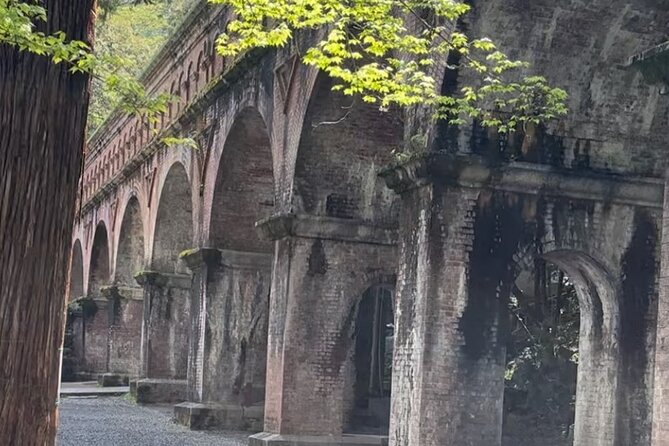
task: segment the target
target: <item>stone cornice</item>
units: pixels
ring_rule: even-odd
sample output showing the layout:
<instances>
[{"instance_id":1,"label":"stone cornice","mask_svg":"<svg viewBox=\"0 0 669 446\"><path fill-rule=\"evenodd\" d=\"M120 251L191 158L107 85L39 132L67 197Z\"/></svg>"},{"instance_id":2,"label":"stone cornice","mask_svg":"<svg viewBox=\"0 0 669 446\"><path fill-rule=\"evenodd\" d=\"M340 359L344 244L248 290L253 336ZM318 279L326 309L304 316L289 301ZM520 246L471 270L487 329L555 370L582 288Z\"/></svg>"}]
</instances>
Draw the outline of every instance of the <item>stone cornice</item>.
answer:
<instances>
[{"instance_id":1,"label":"stone cornice","mask_svg":"<svg viewBox=\"0 0 669 446\"><path fill-rule=\"evenodd\" d=\"M409 161L402 165L386 169L379 174L390 188L401 193L433 182L471 188L485 188L531 195L541 195L599 202L662 209L665 182L659 178L640 177L585 171L560 170L541 164L514 162L497 165L489 165L480 157L472 155L459 155L432 154Z\"/></svg>"},{"instance_id":2,"label":"stone cornice","mask_svg":"<svg viewBox=\"0 0 669 446\"><path fill-rule=\"evenodd\" d=\"M303 214L277 214L256 223L256 227L263 238L271 240L277 240L287 237L297 237L372 244L394 246L397 242L397 229L381 227L363 221Z\"/></svg>"}]
</instances>

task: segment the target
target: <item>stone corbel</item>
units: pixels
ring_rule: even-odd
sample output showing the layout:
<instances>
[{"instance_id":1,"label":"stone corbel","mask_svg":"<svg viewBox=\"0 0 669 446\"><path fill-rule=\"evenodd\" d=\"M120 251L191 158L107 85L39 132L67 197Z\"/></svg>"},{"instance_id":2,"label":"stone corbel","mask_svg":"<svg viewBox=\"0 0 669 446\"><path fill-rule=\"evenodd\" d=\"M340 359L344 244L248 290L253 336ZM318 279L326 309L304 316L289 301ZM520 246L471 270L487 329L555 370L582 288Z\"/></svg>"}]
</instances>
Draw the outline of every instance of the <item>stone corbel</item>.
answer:
<instances>
[{"instance_id":1,"label":"stone corbel","mask_svg":"<svg viewBox=\"0 0 669 446\"><path fill-rule=\"evenodd\" d=\"M261 220L255 223L256 228L260 237L266 240L275 241L293 235L293 223L295 219L295 215L291 213L285 213L283 214L277 214Z\"/></svg>"},{"instance_id":2,"label":"stone corbel","mask_svg":"<svg viewBox=\"0 0 669 446\"><path fill-rule=\"evenodd\" d=\"M219 265L221 261L221 252L219 249L207 247L203 247L201 248L196 248L184 251L180 254L180 258L192 272L198 272L204 265L213 266Z\"/></svg>"},{"instance_id":3,"label":"stone corbel","mask_svg":"<svg viewBox=\"0 0 669 446\"><path fill-rule=\"evenodd\" d=\"M136 273L134 277L137 282L140 286L156 286L163 287L167 285L168 281L167 277L163 274L159 272L155 271L141 271Z\"/></svg>"}]
</instances>

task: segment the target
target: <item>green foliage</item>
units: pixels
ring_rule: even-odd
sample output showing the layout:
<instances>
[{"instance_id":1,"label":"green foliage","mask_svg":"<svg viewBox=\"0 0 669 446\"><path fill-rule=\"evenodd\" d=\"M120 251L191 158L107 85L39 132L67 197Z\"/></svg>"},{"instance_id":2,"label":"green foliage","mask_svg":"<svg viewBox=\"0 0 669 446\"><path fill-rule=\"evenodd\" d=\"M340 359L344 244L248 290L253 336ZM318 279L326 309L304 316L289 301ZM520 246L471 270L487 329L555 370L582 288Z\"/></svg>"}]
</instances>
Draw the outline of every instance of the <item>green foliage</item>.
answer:
<instances>
[{"instance_id":1,"label":"green foliage","mask_svg":"<svg viewBox=\"0 0 669 446\"><path fill-rule=\"evenodd\" d=\"M95 54L87 43L75 40L69 40L62 31L48 35L38 30L37 25L46 21L47 12L37 0L0 0L0 42L15 47L20 50L50 58L56 64L63 63L68 65L73 73L87 73L93 76L94 82L95 98L102 98L100 107L94 100L92 108L92 119L93 125L101 123L104 113L100 113L100 109L110 110L117 106L123 111L148 117L152 121L156 120L158 115L166 111L172 96L166 94L150 95L136 76L141 66L138 55L144 56L143 63L149 60L158 42L148 41L142 45L129 33L118 32L115 36L117 42L122 40L128 43L126 47L109 51L102 36L101 51ZM167 18L158 26L151 27L151 18L164 17L151 10L151 5L142 6L150 9L135 17L131 11L128 17L133 17L138 28L144 20L149 22L143 32L148 34L154 28L162 31L161 42L165 40L170 33L172 25L168 25ZM108 9L119 11L127 7L122 5L126 3L140 3L141 1L106 0L105 4ZM186 0L179 0L183 8L174 14L182 13Z\"/></svg>"},{"instance_id":2,"label":"green foliage","mask_svg":"<svg viewBox=\"0 0 669 446\"><path fill-rule=\"evenodd\" d=\"M149 95L137 79L172 33L193 0L173 0L152 4L144 2L130 1L121 3L108 1L104 3L104 20L98 21L96 28L95 54L97 59L110 61L101 68L105 71L98 77L93 79L88 125L90 132L99 127L112 110L119 108L124 112L148 116L155 121L158 115L166 111L169 103L175 99L167 94Z\"/></svg>"},{"instance_id":3,"label":"green foliage","mask_svg":"<svg viewBox=\"0 0 669 446\"><path fill-rule=\"evenodd\" d=\"M472 39L457 30L455 23L470 10L470 6L458 0L355 0L344 2L337 0L209 0L233 8L237 18L229 23L226 31L218 38L217 47L221 55L234 56L257 47L281 47L286 45L298 30L324 28L328 30L326 37L304 52L303 61L324 71L337 81L334 88L348 95L358 95L366 102L377 103L383 109L393 106L432 105L437 111L437 116L457 125L468 119L478 119L482 125L498 127L501 132L509 131L526 122L538 123L566 113L566 91L549 86L545 78L538 76L521 78L519 70L527 68L527 63L509 59L490 39ZM465 85L457 95L442 94L434 76L435 68L453 54L459 57L458 69L473 72L477 81L474 85Z\"/></svg>"},{"instance_id":4,"label":"green foliage","mask_svg":"<svg viewBox=\"0 0 669 446\"><path fill-rule=\"evenodd\" d=\"M554 430L565 432L573 421L580 320L579 303L575 288L568 278L555 267L539 261L534 276L534 295L529 296L516 288L510 300L511 332L507 346L506 393L506 411L530 419L527 423L543 425L547 429L552 425Z\"/></svg>"}]
</instances>

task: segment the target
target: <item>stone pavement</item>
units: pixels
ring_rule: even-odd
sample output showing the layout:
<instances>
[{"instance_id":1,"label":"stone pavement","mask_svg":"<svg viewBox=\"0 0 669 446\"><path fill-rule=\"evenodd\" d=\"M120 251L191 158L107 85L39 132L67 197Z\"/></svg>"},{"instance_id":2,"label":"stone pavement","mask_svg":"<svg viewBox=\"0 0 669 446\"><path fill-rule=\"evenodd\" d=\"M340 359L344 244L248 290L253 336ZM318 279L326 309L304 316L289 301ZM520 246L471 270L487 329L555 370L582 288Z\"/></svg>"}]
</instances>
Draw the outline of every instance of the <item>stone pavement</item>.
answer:
<instances>
[{"instance_id":1,"label":"stone pavement","mask_svg":"<svg viewBox=\"0 0 669 446\"><path fill-rule=\"evenodd\" d=\"M171 420L172 406L139 406L122 397L67 397L60 400L60 422L57 439L57 446L203 446L215 445L220 446L246 446L249 433L233 432L203 432L191 431L175 424Z\"/></svg>"}]
</instances>

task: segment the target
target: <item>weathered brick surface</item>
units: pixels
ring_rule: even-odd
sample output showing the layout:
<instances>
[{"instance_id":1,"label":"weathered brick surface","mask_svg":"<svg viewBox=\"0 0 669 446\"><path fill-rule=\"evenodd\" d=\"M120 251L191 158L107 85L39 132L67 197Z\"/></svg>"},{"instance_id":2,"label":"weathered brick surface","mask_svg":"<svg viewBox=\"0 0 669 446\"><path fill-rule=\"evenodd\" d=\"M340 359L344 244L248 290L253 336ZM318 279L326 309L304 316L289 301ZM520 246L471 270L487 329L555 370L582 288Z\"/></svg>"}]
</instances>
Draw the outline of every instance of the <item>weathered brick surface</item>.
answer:
<instances>
[{"instance_id":1,"label":"weathered brick surface","mask_svg":"<svg viewBox=\"0 0 669 446\"><path fill-rule=\"evenodd\" d=\"M577 284L582 312L575 445L666 445L669 404L664 383L667 362L664 275L659 275L660 247L658 189L652 180L633 180L631 175L658 176L664 173L667 100L624 63L628 57L663 38L669 10L655 1L534 2L494 0L476 5L464 25L473 35L491 35L512 56L530 60L533 69L569 91L570 115L544 129L531 127L506 138L470 125L458 133L431 122L429 110L413 110L401 117L366 106L328 92L328 81L295 61L296 48L248 55L235 63L213 55L213 38L228 18L222 9L197 9L143 78L152 91L172 91L182 98L157 125L157 135L135 117L114 116L92 140L87 156L74 241L69 295L97 296L102 286L134 286L131 279L138 270L156 270L163 279L182 273L179 286L145 283L140 357L146 375L188 379L188 400L223 402L230 398L258 404L265 386L265 430L271 434L337 436L345 431L354 402L354 326L356 306L368 286L390 279L399 270L390 442L395 446L498 445L501 437L504 354L500 313L517 270L542 255L565 271ZM377 169L391 161L390 150L424 130L439 150L481 155L467 162L469 178L443 180L458 168L448 164L422 188L395 195L376 178ZM95 368L132 369L130 338L136 327L139 299L121 301L121 322L109 330L107 310L91 319L92 338L111 353L89 344ZM193 270L193 282L178 254L194 247L273 255L271 271L216 265L204 273ZM284 234L274 243L258 239L252 223L273 213L286 216ZM160 146L159 139L167 133L194 137L200 149ZM399 263L392 241L378 232L400 225ZM481 160L498 163L499 170L480 181ZM446 79L455 88L468 79L463 75ZM319 34L300 36L302 48ZM267 345L261 328L268 316ZM101 255L101 238L106 239L106 254ZM512 160L534 163L534 170ZM264 312L269 288L269 313Z\"/></svg>"},{"instance_id":2,"label":"weathered brick surface","mask_svg":"<svg viewBox=\"0 0 669 446\"><path fill-rule=\"evenodd\" d=\"M503 327L499 319L519 267L539 255L563 269L575 283L581 307L581 329L576 412L575 441L577 445L650 444L654 334L656 315L659 236L658 211L586 200L569 200L488 190L445 187L437 184L404 192L395 345L393 394L412 395L407 398L393 398L391 440L392 445L447 444L468 446L497 445L501 442L504 357Z\"/></svg>"},{"instance_id":3,"label":"weathered brick surface","mask_svg":"<svg viewBox=\"0 0 669 446\"><path fill-rule=\"evenodd\" d=\"M394 270L394 248L376 245L294 237L281 240L274 266L274 277L281 277L272 287L268 349L268 368L265 431L289 434L342 435L346 414L352 410L354 375L353 359L355 320L358 304L366 288L381 282L391 280ZM286 275L276 274L283 269Z\"/></svg>"}]
</instances>

